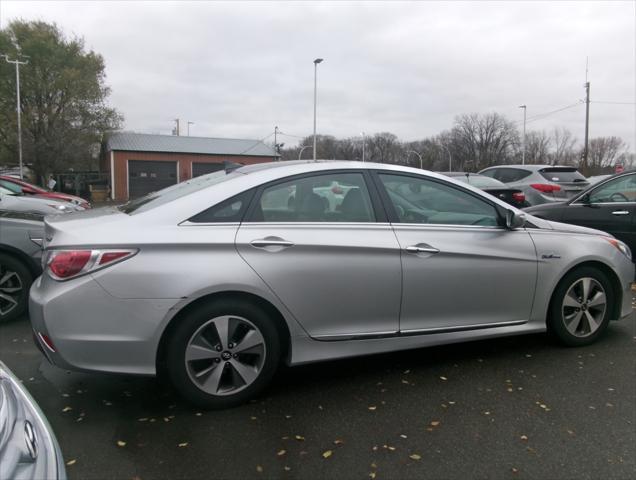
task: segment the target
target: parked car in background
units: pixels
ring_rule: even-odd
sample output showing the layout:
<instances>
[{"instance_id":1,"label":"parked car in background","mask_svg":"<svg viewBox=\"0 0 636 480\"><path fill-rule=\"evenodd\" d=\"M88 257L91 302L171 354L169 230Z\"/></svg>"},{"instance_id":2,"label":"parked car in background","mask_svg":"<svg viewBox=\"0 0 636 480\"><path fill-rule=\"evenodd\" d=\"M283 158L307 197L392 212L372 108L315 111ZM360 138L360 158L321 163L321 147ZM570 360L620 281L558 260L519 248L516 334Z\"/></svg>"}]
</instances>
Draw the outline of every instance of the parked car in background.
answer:
<instances>
[{"instance_id":1,"label":"parked car in background","mask_svg":"<svg viewBox=\"0 0 636 480\"><path fill-rule=\"evenodd\" d=\"M4 363L0 360L0 478L4 480L66 480L66 473L62 455L58 442L45 416L22 383L9 369Z\"/></svg>"},{"instance_id":2,"label":"parked car in background","mask_svg":"<svg viewBox=\"0 0 636 480\"><path fill-rule=\"evenodd\" d=\"M85 210L84 208L78 205L63 201L59 201L54 199L36 196L27 196L23 194L19 194L0 186L0 210L9 211L15 211L44 214L42 215L53 214L68 213Z\"/></svg>"},{"instance_id":3,"label":"parked car in background","mask_svg":"<svg viewBox=\"0 0 636 480\"><path fill-rule=\"evenodd\" d=\"M625 244L596 230L534 218L472 186L435 173L393 165L354 162L292 161L257 164L198 177L120 206L45 218L44 272L31 287L29 310L33 331L47 358L61 368L151 375L164 370L179 392L191 402L211 408L230 407L251 398L270 381L280 362L291 365L477 339L550 330L567 345L586 345L598 339L611 321L632 314L630 285L635 273ZM340 205L334 208L317 192L334 183L350 186ZM291 191L297 196L291 206L287 200Z\"/></svg>"},{"instance_id":4,"label":"parked car in background","mask_svg":"<svg viewBox=\"0 0 636 480\"><path fill-rule=\"evenodd\" d=\"M1 186L16 193L20 193L26 195L31 195L55 200L65 202L69 202L82 207L84 209L92 208L91 207L90 203L80 197L59 192L50 191L38 186L29 183L14 177L6 175L0 175L0 186Z\"/></svg>"},{"instance_id":5,"label":"parked car in background","mask_svg":"<svg viewBox=\"0 0 636 480\"><path fill-rule=\"evenodd\" d=\"M22 212L0 211L0 323L16 319L26 312L28 301L28 292L33 281L41 272L41 259L44 230L43 216Z\"/></svg>"},{"instance_id":6,"label":"parked car in background","mask_svg":"<svg viewBox=\"0 0 636 480\"><path fill-rule=\"evenodd\" d=\"M504 201L509 204L519 208L527 207L530 204L525 200L525 195L521 189L516 188L512 188L501 182L493 178L479 174L463 172L439 172L445 175L455 179L469 184Z\"/></svg>"},{"instance_id":7,"label":"parked car in background","mask_svg":"<svg viewBox=\"0 0 636 480\"><path fill-rule=\"evenodd\" d=\"M587 178L588 184L593 185L612 176L613 175L607 174L605 175L601 175L591 176Z\"/></svg>"},{"instance_id":8,"label":"parked car in background","mask_svg":"<svg viewBox=\"0 0 636 480\"><path fill-rule=\"evenodd\" d=\"M592 186L567 202L543 204L525 209L528 213L541 218L579 225L605 231L626 243L632 251L636 253L636 171L629 171L614 175Z\"/></svg>"},{"instance_id":9,"label":"parked car in background","mask_svg":"<svg viewBox=\"0 0 636 480\"><path fill-rule=\"evenodd\" d=\"M588 187L589 183L583 175L574 167L542 165L501 165L487 168L479 172L479 174L494 178L513 188L518 188L525 194L526 200L530 205L534 205L558 201L564 201L578 194Z\"/></svg>"}]
</instances>

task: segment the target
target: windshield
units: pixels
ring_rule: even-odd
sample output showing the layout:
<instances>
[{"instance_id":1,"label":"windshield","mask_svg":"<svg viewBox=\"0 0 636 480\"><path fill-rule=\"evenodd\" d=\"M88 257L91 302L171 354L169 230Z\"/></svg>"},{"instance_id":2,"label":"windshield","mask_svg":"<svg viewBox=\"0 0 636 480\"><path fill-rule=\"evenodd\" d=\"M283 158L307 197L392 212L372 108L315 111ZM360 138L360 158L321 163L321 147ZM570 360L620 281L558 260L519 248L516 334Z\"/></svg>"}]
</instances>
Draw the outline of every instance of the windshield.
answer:
<instances>
[{"instance_id":1,"label":"windshield","mask_svg":"<svg viewBox=\"0 0 636 480\"><path fill-rule=\"evenodd\" d=\"M22 193L22 188L18 185L14 183L1 179L0 180L0 188L4 187L4 189L14 193L18 194Z\"/></svg>"},{"instance_id":2,"label":"windshield","mask_svg":"<svg viewBox=\"0 0 636 480\"><path fill-rule=\"evenodd\" d=\"M0 185L0 195L17 195L17 193L6 188Z\"/></svg>"},{"instance_id":3,"label":"windshield","mask_svg":"<svg viewBox=\"0 0 636 480\"><path fill-rule=\"evenodd\" d=\"M586 178L574 168L562 168L545 168L540 171L541 175L547 180L558 183L575 182L587 182Z\"/></svg>"},{"instance_id":4,"label":"windshield","mask_svg":"<svg viewBox=\"0 0 636 480\"><path fill-rule=\"evenodd\" d=\"M222 170L194 178L148 194L142 197L130 201L125 204L118 207L121 212L128 214L137 213L150 210L182 197L211 186L245 175L244 173L238 173L235 171L227 174Z\"/></svg>"}]
</instances>

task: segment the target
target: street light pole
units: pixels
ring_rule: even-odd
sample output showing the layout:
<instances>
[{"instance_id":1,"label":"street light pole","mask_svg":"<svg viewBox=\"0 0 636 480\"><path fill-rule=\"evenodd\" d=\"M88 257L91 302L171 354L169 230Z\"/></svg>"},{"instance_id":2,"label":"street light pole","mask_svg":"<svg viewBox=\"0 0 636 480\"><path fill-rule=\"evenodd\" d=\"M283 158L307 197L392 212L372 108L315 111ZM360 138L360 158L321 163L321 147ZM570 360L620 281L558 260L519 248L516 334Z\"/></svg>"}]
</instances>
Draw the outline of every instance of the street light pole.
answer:
<instances>
[{"instance_id":1,"label":"street light pole","mask_svg":"<svg viewBox=\"0 0 636 480\"><path fill-rule=\"evenodd\" d=\"M3 56L7 63L11 63L15 65L16 69L16 105L18 128L18 143L19 165L19 169L20 179L23 179L23 167L22 144L21 114L20 87L20 81L19 66L28 64L28 60L22 62L17 59L17 56L15 60L10 60L8 55L4 54ZM17 54L27 59L28 56Z\"/></svg>"},{"instance_id":2,"label":"street light pole","mask_svg":"<svg viewBox=\"0 0 636 480\"><path fill-rule=\"evenodd\" d=\"M303 151L304 151L304 149L312 147L310 145L306 145L301 148L299 153L298 160L301 160L301 156Z\"/></svg>"},{"instance_id":3,"label":"street light pole","mask_svg":"<svg viewBox=\"0 0 636 480\"><path fill-rule=\"evenodd\" d=\"M450 150L445 146L442 144L440 144L440 147L445 150L446 150L449 156L449 173L452 172L452 158Z\"/></svg>"},{"instance_id":4,"label":"street light pole","mask_svg":"<svg viewBox=\"0 0 636 480\"><path fill-rule=\"evenodd\" d=\"M415 154L419 157L420 163L420 169L423 169L423 163L421 154L420 154L414 150L410 150L407 152L407 156L409 153L413 153Z\"/></svg>"},{"instance_id":5,"label":"street light pole","mask_svg":"<svg viewBox=\"0 0 636 480\"><path fill-rule=\"evenodd\" d=\"M316 122L317 100L317 68L318 64L324 60L322 58L318 58L313 61L314 65L314 106L313 139L313 160L316 161Z\"/></svg>"},{"instance_id":6,"label":"street light pole","mask_svg":"<svg viewBox=\"0 0 636 480\"><path fill-rule=\"evenodd\" d=\"M522 155L522 165L525 165L526 140L526 105L524 104L525 105L520 105L519 108L522 108L524 112L523 131Z\"/></svg>"}]
</instances>

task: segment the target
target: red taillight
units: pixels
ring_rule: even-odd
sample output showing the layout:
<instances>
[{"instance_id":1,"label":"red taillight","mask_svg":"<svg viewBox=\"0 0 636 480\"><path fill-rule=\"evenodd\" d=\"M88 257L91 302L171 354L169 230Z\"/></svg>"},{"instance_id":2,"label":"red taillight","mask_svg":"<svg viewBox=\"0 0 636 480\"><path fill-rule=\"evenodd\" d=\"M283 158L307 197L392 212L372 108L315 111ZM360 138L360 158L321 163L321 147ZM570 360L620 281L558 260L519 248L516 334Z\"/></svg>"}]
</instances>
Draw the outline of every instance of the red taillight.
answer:
<instances>
[{"instance_id":1,"label":"red taillight","mask_svg":"<svg viewBox=\"0 0 636 480\"><path fill-rule=\"evenodd\" d=\"M561 187L557 185L549 184L531 184L530 186L535 189L543 193L551 193L556 192L561 190Z\"/></svg>"},{"instance_id":2,"label":"red taillight","mask_svg":"<svg viewBox=\"0 0 636 480\"><path fill-rule=\"evenodd\" d=\"M61 279L65 279L76 275L82 271L82 270L90 260L92 252L89 250L78 250L76 251L65 251L53 252L50 260L48 266L51 272L57 277Z\"/></svg>"},{"instance_id":3,"label":"red taillight","mask_svg":"<svg viewBox=\"0 0 636 480\"><path fill-rule=\"evenodd\" d=\"M333 194L343 194L344 192L344 190L338 185L336 185L332 187L331 190Z\"/></svg>"},{"instance_id":4,"label":"red taillight","mask_svg":"<svg viewBox=\"0 0 636 480\"><path fill-rule=\"evenodd\" d=\"M47 265L50 276L57 280L65 280L104 268L124 260L136 254L137 250L131 249L129 250L52 250L49 254Z\"/></svg>"},{"instance_id":5,"label":"red taillight","mask_svg":"<svg viewBox=\"0 0 636 480\"><path fill-rule=\"evenodd\" d=\"M129 251L114 251L112 252L106 252L102 254L98 264L100 265L104 265L130 255L132 253Z\"/></svg>"},{"instance_id":6,"label":"red taillight","mask_svg":"<svg viewBox=\"0 0 636 480\"><path fill-rule=\"evenodd\" d=\"M525 194L521 192L515 192L517 193L513 193L512 196L513 200L519 203L521 203L525 202Z\"/></svg>"}]
</instances>

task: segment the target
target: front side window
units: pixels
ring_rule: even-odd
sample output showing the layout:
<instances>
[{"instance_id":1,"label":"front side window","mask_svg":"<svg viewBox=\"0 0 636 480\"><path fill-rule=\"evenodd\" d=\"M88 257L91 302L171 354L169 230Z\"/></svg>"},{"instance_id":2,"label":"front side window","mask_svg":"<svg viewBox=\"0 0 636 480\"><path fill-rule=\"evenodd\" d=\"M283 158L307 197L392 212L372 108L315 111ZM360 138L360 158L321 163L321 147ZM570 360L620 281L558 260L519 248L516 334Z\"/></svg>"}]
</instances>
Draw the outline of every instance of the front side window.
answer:
<instances>
[{"instance_id":1,"label":"front side window","mask_svg":"<svg viewBox=\"0 0 636 480\"><path fill-rule=\"evenodd\" d=\"M590 203L615 203L636 202L636 174L633 174L611 180L595 189L590 195L589 200Z\"/></svg>"},{"instance_id":2,"label":"front side window","mask_svg":"<svg viewBox=\"0 0 636 480\"><path fill-rule=\"evenodd\" d=\"M366 183L362 174L358 173L337 173L301 177L265 188L256 203L251 220L255 222L372 222L376 221Z\"/></svg>"},{"instance_id":3,"label":"front side window","mask_svg":"<svg viewBox=\"0 0 636 480\"><path fill-rule=\"evenodd\" d=\"M499 216L494 206L487 202L469 193L444 183L420 177L415 177L396 174L378 174L385 188L400 223L438 224L453 225L472 225L491 226L495 227L499 225Z\"/></svg>"}]
</instances>

